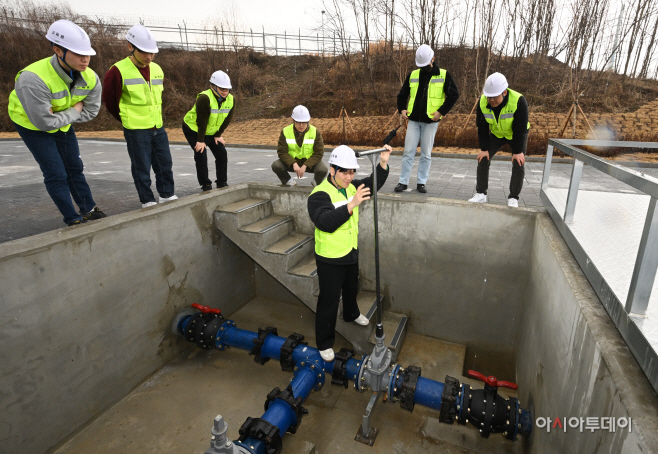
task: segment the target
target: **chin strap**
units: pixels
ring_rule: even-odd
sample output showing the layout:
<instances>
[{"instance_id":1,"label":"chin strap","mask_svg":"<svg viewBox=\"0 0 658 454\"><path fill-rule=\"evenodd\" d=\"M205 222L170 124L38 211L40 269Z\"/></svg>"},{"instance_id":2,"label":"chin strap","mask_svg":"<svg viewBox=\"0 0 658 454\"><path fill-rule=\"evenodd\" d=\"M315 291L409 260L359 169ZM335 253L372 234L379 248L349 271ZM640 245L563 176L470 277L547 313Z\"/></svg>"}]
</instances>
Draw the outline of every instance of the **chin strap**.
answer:
<instances>
[{"instance_id":1,"label":"chin strap","mask_svg":"<svg viewBox=\"0 0 658 454\"><path fill-rule=\"evenodd\" d=\"M68 50L64 48L60 48L63 50L63 57L59 57L56 53L58 60L60 60L60 67L66 71L65 66L69 67L69 70L67 74L69 75L72 80L75 80L74 74L74 70L70 68L70 67L65 61L65 60Z\"/></svg>"}]
</instances>

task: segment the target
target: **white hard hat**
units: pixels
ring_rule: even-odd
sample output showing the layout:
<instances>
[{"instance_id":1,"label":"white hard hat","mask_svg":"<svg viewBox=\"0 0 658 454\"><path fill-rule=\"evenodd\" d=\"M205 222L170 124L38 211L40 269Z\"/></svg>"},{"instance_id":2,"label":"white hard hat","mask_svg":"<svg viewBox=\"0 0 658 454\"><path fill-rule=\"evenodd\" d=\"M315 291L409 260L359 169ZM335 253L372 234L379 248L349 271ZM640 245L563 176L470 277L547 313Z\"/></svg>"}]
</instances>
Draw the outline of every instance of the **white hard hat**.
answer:
<instances>
[{"instance_id":1,"label":"white hard hat","mask_svg":"<svg viewBox=\"0 0 658 454\"><path fill-rule=\"evenodd\" d=\"M429 65L431 61L434 56L434 51L429 45L423 44L417 49L416 53L415 62L418 67L423 67Z\"/></svg>"},{"instance_id":2,"label":"white hard hat","mask_svg":"<svg viewBox=\"0 0 658 454\"><path fill-rule=\"evenodd\" d=\"M497 72L492 74L486 79L483 91L484 97L496 97L503 93L508 87L508 83L504 75Z\"/></svg>"},{"instance_id":3,"label":"white hard hat","mask_svg":"<svg viewBox=\"0 0 658 454\"><path fill-rule=\"evenodd\" d=\"M340 145L333 150L330 157L329 162L330 165L335 165L344 169L357 169L360 167L357 161L355 153L351 148L345 145Z\"/></svg>"},{"instance_id":4,"label":"white hard hat","mask_svg":"<svg viewBox=\"0 0 658 454\"><path fill-rule=\"evenodd\" d=\"M301 105L299 105L294 108L291 116L294 121L299 122L306 122L310 121L311 116L308 110L305 106Z\"/></svg>"},{"instance_id":5,"label":"white hard hat","mask_svg":"<svg viewBox=\"0 0 658 454\"><path fill-rule=\"evenodd\" d=\"M231 89L232 87L229 76L225 72L218 70L213 73L210 79L210 83L211 83L221 88Z\"/></svg>"},{"instance_id":6,"label":"white hard hat","mask_svg":"<svg viewBox=\"0 0 658 454\"><path fill-rule=\"evenodd\" d=\"M91 46L89 37L85 31L80 27L72 22L67 20L58 20L49 27L46 38L58 46L80 55L97 55Z\"/></svg>"},{"instance_id":7,"label":"white hard hat","mask_svg":"<svg viewBox=\"0 0 658 454\"><path fill-rule=\"evenodd\" d=\"M129 29L126 35L126 40L139 50L146 53L157 53L159 52L155 38L149 30L144 26L138 23Z\"/></svg>"}]
</instances>

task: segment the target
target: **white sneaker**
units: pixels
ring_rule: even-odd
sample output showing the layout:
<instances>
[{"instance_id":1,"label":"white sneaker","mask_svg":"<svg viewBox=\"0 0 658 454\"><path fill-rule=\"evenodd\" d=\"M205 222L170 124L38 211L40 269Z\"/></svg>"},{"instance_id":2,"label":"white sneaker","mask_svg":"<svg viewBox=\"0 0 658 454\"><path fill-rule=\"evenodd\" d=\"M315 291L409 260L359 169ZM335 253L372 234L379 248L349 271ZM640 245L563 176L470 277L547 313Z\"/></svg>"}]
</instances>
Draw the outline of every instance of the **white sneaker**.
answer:
<instances>
[{"instance_id":1,"label":"white sneaker","mask_svg":"<svg viewBox=\"0 0 658 454\"><path fill-rule=\"evenodd\" d=\"M286 183L286 185L291 186L296 186L297 184L297 183L293 178L289 178L291 179Z\"/></svg>"},{"instance_id":2,"label":"white sneaker","mask_svg":"<svg viewBox=\"0 0 658 454\"><path fill-rule=\"evenodd\" d=\"M157 202L147 202L142 204L142 208L146 208L148 207L157 205Z\"/></svg>"},{"instance_id":3,"label":"white sneaker","mask_svg":"<svg viewBox=\"0 0 658 454\"><path fill-rule=\"evenodd\" d=\"M167 197L167 198L160 197L159 202L160 203L171 201L178 199L178 196L176 195L172 195L171 197Z\"/></svg>"},{"instance_id":4,"label":"white sneaker","mask_svg":"<svg viewBox=\"0 0 658 454\"><path fill-rule=\"evenodd\" d=\"M334 352L332 348L331 348L324 350L320 351L321 356L324 361L330 362L334 360Z\"/></svg>"},{"instance_id":5,"label":"white sneaker","mask_svg":"<svg viewBox=\"0 0 658 454\"><path fill-rule=\"evenodd\" d=\"M480 193L476 193L472 198L468 200L469 202L482 203L487 203L488 199L487 195L485 194Z\"/></svg>"},{"instance_id":6,"label":"white sneaker","mask_svg":"<svg viewBox=\"0 0 658 454\"><path fill-rule=\"evenodd\" d=\"M507 201L508 207L512 207L517 208L518 206L518 200L514 198L508 198L508 203Z\"/></svg>"},{"instance_id":7,"label":"white sneaker","mask_svg":"<svg viewBox=\"0 0 658 454\"><path fill-rule=\"evenodd\" d=\"M367 326L369 323L369 321L364 315L360 314L358 318L353 321L356 323L362 326Z\"/></svg>"}]
</instances>

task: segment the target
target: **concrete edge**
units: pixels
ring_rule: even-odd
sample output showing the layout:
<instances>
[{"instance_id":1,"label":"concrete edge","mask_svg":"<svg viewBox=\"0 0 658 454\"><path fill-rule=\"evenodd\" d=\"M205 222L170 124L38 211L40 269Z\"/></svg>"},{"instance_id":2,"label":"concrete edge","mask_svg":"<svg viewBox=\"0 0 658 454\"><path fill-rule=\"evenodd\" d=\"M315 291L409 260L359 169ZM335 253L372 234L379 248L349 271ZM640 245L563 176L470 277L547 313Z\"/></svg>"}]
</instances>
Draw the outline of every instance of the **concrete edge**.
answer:
<instances>
[{"instance_id":1,"label":"concrete edge","mask_svg":"<svg viewBox=\"0 0 658 454\"><path fill-rule=\"evenodd\" d=\"M226 144L226 148L232 148L269 151L276 151L277 147L269 145L228 144ZM459 153L449 153L431 152L432 157L459 159L477 159L477 154ZM647 163L632 161L609 161L612 163L626 167L639 168L658 168L658 163ZM125 139L107 138L94 138L78 137L78 140L87 141L112 142L125 142ZM526 156L526 162L532 162L541 163L545 162L545 157L531 156ZM573 163L573 158L559 158L553 157L552 163ZM493 157L493 161L509 161L512 157L505 155L497 155ZM178 145L190 145L185 141L170 141L169 144ZM0 138L0 142L7 141L20 141L20 138ZM403 156L403 151L393 151L391 155L398 156ZM334 147L325 147L325 153L331 153ZM352 148L356 151L366 151L370 148ZM421 156L418 151L415 156Z\"/></svg>"},{"instance_id":2,"label":"concrete edge","mask_svg":"<svg viewBox=\"0 0 658 454\"><path fill-rule=\"evenodd\" d=\"M146 208L141 208L80 225L69 227L63 227L59 229L17 239L0 244L0 261L8 260L15 256L27 253L38 253L51 246L62 241L84 241L103 230L123 228L124 224L132 221L154 217L166 210L174 208L181 208L195 204L199 202L213 199L219 195L248 189L250 183L242 183L220 189L216 189L186 196L173 201Z\"/></svg>"},{"instance_id":3,"label":"concrete edge","mask_svg":"<svg viewBox=\"0 0 658 454\"><path fill-rule=\"evenodd\" d=\"M623 402L631 418L638 423L632 428L639 431L641 439L652 452L658 445L658 430L654 430L658 425L658 397L642 369L619 332L596 293L547 212L537 217L537 221L552 248L578 303L588 328L601 352L601 357L608 368L618 391L619 397Z\"/></svg>"}]
</instances>

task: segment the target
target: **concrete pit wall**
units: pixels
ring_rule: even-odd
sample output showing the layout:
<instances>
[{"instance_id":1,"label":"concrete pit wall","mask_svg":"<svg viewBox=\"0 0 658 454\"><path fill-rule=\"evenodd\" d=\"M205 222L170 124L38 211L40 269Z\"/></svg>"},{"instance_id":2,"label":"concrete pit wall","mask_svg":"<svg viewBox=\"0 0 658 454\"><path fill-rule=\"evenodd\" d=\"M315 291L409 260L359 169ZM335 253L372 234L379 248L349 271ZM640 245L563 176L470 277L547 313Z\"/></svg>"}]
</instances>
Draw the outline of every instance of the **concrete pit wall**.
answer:
<instances>
[{"instance_id":1,"label":"concrete pit wall","mask_svg":"<svg viewBox=\"0 0 658 454\"><path fill-rule=\"evenodd\" d=\"M531 439L525 441L532 453L627 454L658 452L658 399L649 382L618 332L548 215L543 213L536 217L534 240L530 246L531 268L526 285L526 296L521 313L517 349L517 376L520 402L524 407L532 409L534 417L552 418L551 432L535 427ZM632 433L627 429L582 431L580 427L561 430L555 421L559 416L561 424L567 418L603 417L632 418Z\"/></svg>"},{"instance_id":2,"label":"concrete pit wall","mask_svg":"<svg viewBox=\"0 0 658 454\"><path fill-rule=\"evenodd\" d=\"M246 185L225 191L188 197L168 204L111 217L97 222L0 244L0 451L4 454L43 453L129 392L179 351L185 341L168 333L171 320L180 309L194 302L221 307L225 314L231 314L256 294L253 261L211 225L215 207L245 198Z\"/></svg>"}]
</instances>

